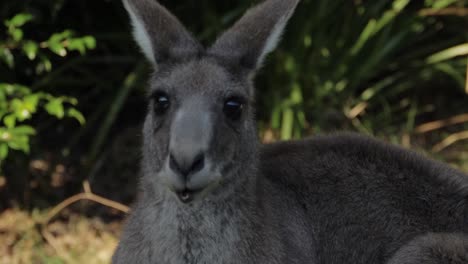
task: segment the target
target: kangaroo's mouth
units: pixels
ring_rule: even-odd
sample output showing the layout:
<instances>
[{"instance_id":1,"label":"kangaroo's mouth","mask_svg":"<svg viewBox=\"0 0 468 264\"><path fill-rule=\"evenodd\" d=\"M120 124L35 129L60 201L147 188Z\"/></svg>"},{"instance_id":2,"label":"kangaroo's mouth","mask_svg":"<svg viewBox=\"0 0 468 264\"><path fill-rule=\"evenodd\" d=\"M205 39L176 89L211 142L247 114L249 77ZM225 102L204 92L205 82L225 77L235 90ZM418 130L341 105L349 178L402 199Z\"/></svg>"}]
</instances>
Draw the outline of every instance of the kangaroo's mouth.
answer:
<instances>
[{"instance_id":1,"label":"kangaroo's mouth","mask_svg":"<svg viewBox=\"0 0 468 264\"><path fill-rule=\"evenodd\" d=\"M182 203L187 204L192 202L195 200L199 200L206 196L214 189L218 186L220 181L216 180L207 185L202 188L191 188L187 186L184 187L186 188L176 190L178 189L173 190L177 197Z\"/></svg>"},{"instance_id":2,"label":"kangaroo's mouth","mask_svg":"<svg viewBox=\"0 0 468 264\"><path fill-rule=\"evenodd\" d=\"M184 190L176 192L176 194L179 199L182 203L189 203L193 201L196 196L199 192L200 191L185 189Z\"/></svg>"}]
</instances>

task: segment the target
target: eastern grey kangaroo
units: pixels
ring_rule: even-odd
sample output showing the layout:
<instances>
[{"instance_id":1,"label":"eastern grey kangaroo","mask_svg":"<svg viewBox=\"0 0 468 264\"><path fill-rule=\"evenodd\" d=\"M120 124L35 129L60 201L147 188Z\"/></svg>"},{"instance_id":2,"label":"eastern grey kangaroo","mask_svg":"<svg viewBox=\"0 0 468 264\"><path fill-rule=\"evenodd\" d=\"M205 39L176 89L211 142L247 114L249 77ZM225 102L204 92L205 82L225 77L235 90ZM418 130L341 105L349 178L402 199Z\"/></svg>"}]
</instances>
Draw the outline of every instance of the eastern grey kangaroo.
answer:
<instances>
[{"instance_id":1,"label":"eastern grey kangaroo","mask_svg":"<svg viewBox=\"0 0 468 264\"><path fill-rule=\"evenodd\" d=\"M258 143L255 119L253 77L268 53L274 49L299 0L266 0L251 9L210 47L206 48L199 44L174 16L154 0L123 0L130 15L136 41L155 68L149 83L149 107L144 126L142 173L139 199L133 208L113 259L113 263L155 263L160 264L207 263L243 263L379 264L403 264L468 263L468 177L459 171L406 150L355 134L339 134L300 141L285 142L262 146Z\"/></svg>"}]
</instances>

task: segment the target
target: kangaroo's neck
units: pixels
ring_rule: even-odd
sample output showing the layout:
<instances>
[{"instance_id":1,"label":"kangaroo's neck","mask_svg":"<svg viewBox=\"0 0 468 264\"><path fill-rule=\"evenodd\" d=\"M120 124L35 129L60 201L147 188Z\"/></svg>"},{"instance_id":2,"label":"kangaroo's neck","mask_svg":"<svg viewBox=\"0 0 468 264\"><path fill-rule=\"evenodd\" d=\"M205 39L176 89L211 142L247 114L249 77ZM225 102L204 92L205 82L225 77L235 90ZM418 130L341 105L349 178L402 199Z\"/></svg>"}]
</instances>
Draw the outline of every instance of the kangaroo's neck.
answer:
<instances>
[{"instance_id":1,"label":"kangaroo's neck","mask_svg":"<svg viewBox=\"0 0 468 264\"><path fill-rule=\"evenodd\" d=\"M238 259L242 256L250 256L254 253L247 243L259 237L257 200L255 186L257 172L254 166L248 166L253 168L245 170L250 175L239 175L234 182L223 183L211 194L204 198L188 204L181 203L170 190L160 189L155 193L144 193L142 203L147 205L144 212L150 211L147 206L152 207L152 215L146 217L145 225L150 226L152 232L147 234L149 240L153 241L155 254L170 258L165 260L161 263L185 263L189 262L200 263L229 263L234 259Z\"/></svg>"}]
</instances>

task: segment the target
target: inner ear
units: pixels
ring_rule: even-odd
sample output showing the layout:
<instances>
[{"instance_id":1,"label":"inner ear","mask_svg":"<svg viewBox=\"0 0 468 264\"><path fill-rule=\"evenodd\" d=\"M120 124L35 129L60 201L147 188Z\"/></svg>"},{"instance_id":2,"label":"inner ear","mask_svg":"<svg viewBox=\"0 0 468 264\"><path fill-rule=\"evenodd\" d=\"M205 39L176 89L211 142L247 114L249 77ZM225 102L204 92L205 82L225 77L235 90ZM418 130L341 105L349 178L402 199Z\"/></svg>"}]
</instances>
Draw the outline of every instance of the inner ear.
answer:
<instances>
[{"instance_id":1,"label":"inner ear","mask_svg":"<svg viewBox=\"0 0 468 264\"><path fill-rule=\"evenodd\" d=\"M136 41L149 61L156 65L172 60L182 60L188 57L195 56L203 51L203 47L193 37L180 22L177 18L155 0L123 0L124 5L130 16L133 27L133 33Z\"/></svg>"},{"instance_id":2,"label":"inner ear","mask_svg":"<svg viewBox=\"0 0 468 264\"><path fill-rule=\"evenodd\" d=\"M223 34L207 52L222 58L232 64L236 64L249 70L255 70L260 67L266 55L275 49L280 39L286 25L299 1L300 0L268 0L247 11L245 15L230 29Z\"/></svg>"}]
</instances>

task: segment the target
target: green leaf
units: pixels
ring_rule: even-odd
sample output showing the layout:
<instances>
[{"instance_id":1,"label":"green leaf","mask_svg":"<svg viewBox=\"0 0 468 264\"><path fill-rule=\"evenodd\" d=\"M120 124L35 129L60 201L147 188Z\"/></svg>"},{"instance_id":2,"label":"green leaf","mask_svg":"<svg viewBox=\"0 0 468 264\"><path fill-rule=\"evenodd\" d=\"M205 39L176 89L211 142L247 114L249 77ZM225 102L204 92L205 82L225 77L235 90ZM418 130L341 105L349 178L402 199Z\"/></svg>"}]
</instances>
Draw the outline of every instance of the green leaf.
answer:
<instances>
[{"instance_id":1,"label":"green leaf","mask_svg":"<svg viewBox=\"0 0 468 264\"><path fill-rule=\"evenodd\" d=\"M40 98L40 94L36 94L31 94L27 96L23 99L25 108L27 108L31 113L35 113L37 110L37 106L39 102Z\"/></svg>"},{"instance_id":2,"label":"green leaf","mask_svg":"<svg viewBox=\"0 0 468 264\"><path fill-rule=\"evenodd\" d=\"M11 99L10 105L12 110L16 111L21 109L22 107L22 101L20 99L16 98L15 97L12 101Z\"/></svg>"},{"instance_id":3,"label":"green leaf","mask_svg":"<svg viewBox=\"0 0 468 264\"><path fill-rule=\"evenodd\" d=\"M375 19L371 19L361 33L358 39L355 44L351 49L351 53L352 55L356 55L362 48L367 41L373 34L375 32L375 28L377 24L377 22Z\"/></svg>"},{"instance_id":4,"label":"green leaf","mask_svg":"<svg viewBox=\"0 0 468 264\"><path fill-rule=\"evenodd\" d=\"M30 149L29 142L29 137L27 136L17 136L19 137L14 137L12 140L7 142L8 146L13 149L22 151L26 153L29 153Z\"/></svg>"},{"instance_id":5,"label":"green leaf","mask_svg":"<svg viewBox=\"0 0 468 264\"><path fill-rule=\"evenodd\" d=\"M73 32L69 30L65 30L65 31L51 35L47 42L49 49L53 52L62 57L67 55L67 52L65 48L64 41L72 37L73 33Z\"/></svg>"},{"instance_id":6,"label":"green leaf","mask_svg":"<svg viewBox=\"0 0 468 264\"><path fill-rule=\"evenodd\" d=\"M4 94L9 95L11 92L12 88L9 88L13 85L6 83L0 83L0 92Z\"/></svg>"},{"instance_id":7,"label":"green leaf","mask_svg":"<svg viewBox=\"0 0 468 264\"><path fill-rule=\"evenodd\" d=\"M77 105L78 104L78 100L76 98L70 97L66 97L66 101L71 104L73 105Z\"/></svg>"},{"instance_id":8,"label":"green leaf","mask_svg":"<svg viewBox=\"0 0 468 264\"><path fill-rule=\"evenodd\" d=\"M408 0L395 0L393 3L393 9L398 12L400 12L402 10L408 5L410 1Z\"/></svg>"},{"instance_id":9,"label":"green leaf","mask_svg":"<svg viewBox=\"0 0 468 264\"><path fill-rule=\"evenodd\" d=\"M15 65L14 62L14 57L10 50L6 48L5 48L0 51L0 57L10 69L13 69Z\"/></svg>"},{"instance_id":10,"label":"green leaf","mask_svg":"<svg viewBox=\"0 0 468 264\"><path fill-rule=\"evenodd\" d=\"M90 36L86 36L82 38L83 40L83 41L88 49L94 49L96 46L96 39L94 37Z\"/></svg>"},{"instance_id":11,"label":"green leaf","mask_svg":"<svg viewBox=\"0 0 468 264\"><path fill-rule=\"evenodd\" d=\"M23 107L17 111L15 113L19 121L24 121L30 119L32 117L32 113L26 108L25 108L23 104Z\"/></svg>"},{"instance_id":12,"label":"green leaf","mask_svg":"<svg viewBox=\"0 0 468 264\"><path fill-rule=\"evenodd\" d=\"M75 118L81 125L84 125L86 121L82 113L78 111L78 110L74 108L69 108L67 112L67 116Z\"/></svg>"},{"instance_id":13,"label":"green leaf","mask_svg":"<svg viewBox=\"0 0 468 264\"><path fill-rule=\"evenodd\" d=\"M69 38L72 37L73 33L71 32L73 31L67 30L64 31L59 33L55 33L50 36L47 42L50 44L51 43L56 43L64 41L64 40Z\"/></svg>"},{"instance_id":14,"label":"green leaf","mask_svg":"<svg viewBox=\"0 0 468 264\"><path fill-rule=\"evenodd\" d=\"M10 90L9 94L15 94L23 96L30 94L31 92L30 88L26 86L17 84L14 84L10 86Z\"/></svg>"},{"instance_id":15,"label":"green leaf","mask_svg":"<svg viewBox=\"0 0 468 264\"><path fill-rule=\"evenodd\" d=\"M463 43L465 44L458 45L439 52L434 54L426 59L427 63L431 64L436 63L454 58L459 56L463 56L468 55L468 43Z\"/></svg>"},{"instance_id":16,"label":"green leaf","mask_svg":"<svg viewBox=\"0 0 468 264\"><path fill-rule=\"evenodd\" d=\"M35 135L36 131L35 129L30 126L25 125L21 125L13 129L11 133L14 135L18 135L25 136Z\"/></svg>"},{"instance_id":17,"label":"green leaf","mask_svg":"<svg viewBox=\"0 0 468 264\"><path fill-rule=\"evenodd\" d=\"M0 146L0 160L5 160L8 155L8 145L4 143L1 143Z\"/></svg>"},{"instance_id":18,"label":"green leaf","mask_svg":"<svg viewBox=\"0 0 468 264\"><path fill-rule=\"evenodd\" d=\"M49 42L49 49L56 54L63 57L67 55L67 52L62 43L58 42Z\"/></svg>"},{"instance_id":19,"label":"green leaf","mask_svg":"<svg viewBox=\"0 0 468 264\"><path fill-rule=\"evenodd\" d=\"M83 41L83 42L86 46L86 48L91 49L97 48L96 47L96 39L92 36L83 36L85 37L81 38Z\"/></svg>"},{"instance_id":20,"label":"green leaf","mask_svg":"<svg viewBox=\"0 0 468 264\"><path fill-rule=\"evenodd\" d=\"M16 123L16 116L14 114L10 114L5 117L3 121L4 121L5 126L10 129L15 127Z\"/></svg>"},{"instance_id":21,"label":"green leaf","mask_svg":"<svg viewBox=\"0 0 468 264\"><path fill-rule=\"evenodd\" d=\"M447 62L443 62L435 65L435 69L436 69L446 74L459 84L460 87L464 87L465 85L465 74L459 71L452 65Z\"/></svg>"},{"instance_id":22,"label":"green leaf","mask_svg":"<svg viewBox=\"0 0 468 264\"><path fill-rule=\"evenodd\" d=\"M64 117L65 113L64 107L63 106L63 102L59 99L54 99L50 101L50 102L46 104L45 108L48 113L52 115L57 117L57 118L61 119Z\"/></svg>"},{"instance_id":23,"label":"green leaf","mask_svg":"<svg viewBox=\"0 0 468 264\"><path fill-rule=\"evenodd\" d=\"M282 120L281 135L281 139L284 140L288 140L292 138L293 133L294 115L294 111L291 109L285 109L283 112Z\"/></svg>"},{"instance_id":24,"label":"green leaf","mask_svg":"<svg viewBox=\"0 0 468 264\"><path fill-rule=\"evenodd\" d=\"M68 44L66 48L71 51L75 50L80 52L81 55L85 54L88 49L94 49L96 45L96 40L91 36L84 36L86 37L78 38L72 38L68 39Z\"/></svg>"},{"instance_id":25,"label":"green leaf","mask_svg":"<svg viewBox=\"0 0 468 264\"><path fill-rule=\"evenodd\" d=\"M38 50L38 44L32 41L28 41L23 44L23 50L26 55L30 60L34 60L36 57Z\"/></svg>"},{"instance_id":26,"label":"green leaf","mask_svg":"<svg viewBox=\"0 0 468 264\"><path fill-rule=\"evenodd\" d=\"M4 92L7 95L11 95L11 94L14 90L14 89L13 85L6 83L0 83L0 91L1 89L3 93Z\"/></svg>"},{"instance_id":27,"label":"green leaf","mask_svg":"<svg viewBox=\"0 0 468 264\"><path fill-rule=\"evenodd\" d=\"M23 38L24 33L23 30L22 30L18 28L14 28L10 30L9 31L9 32L12 37L14 41L18 42L22 40Z\"/></svg>"},{"instance_id":28,"label":"green leaf","mask_svg":"<svg viewBox=\"0 0 468 264\"><path fill-rule=\"evenodd\" d=\"M9 20L6 21L5 24L8 27L20 27L22 26L33 19L33 17L31 14L25 13L21 13L14 16L14 17Z\"/></svg>"},{"instance_id":29,"label":"green leaf","mask_svg":"<svg viewBox=\"0 0 468 264\"><path fill-rule=\"evenodd\" d=\"M37 74L40 74L44 72L50 72L52 69L52 64L49 58L45 57L47 56L40 55L39 57L40 59L40 63L37 64L36 71Z\"/></svg>"},{"instance_id":30,"label":"green leaf","mask_svg":"<svg viewBox=\"0 0 468 264\"><path fill-rule=\"evenodd\" d=\"M450 5L455 3L459 0L434 0L436 1L432 1L428 4L425 5L429 5L429 7L436 9L441 9L450 6Z\"/></svg>"},{"instance_id":31,"label":"green leaf","mask_svg":"<svg viewBox=\"0 0 468 264\"><path fill-rule=\"evenodd\" d=\"M73 40L69 40L68 49L71 50L75 50L79 51L81 55L84 55L86 52L86 47L84 42L80 39L71 39Z\"/></svg>"},{"instance_id":32,"label":"green leaf","mask_svg":"<svg viewBox=\"0 0 468 264\"><path fill-rule=\"evenodd\" d=\"M9 141L12 139L12 135L11 134L8 130L2 129L0 129L0 141L8 142Z\"/></svg>"}]
</instances>

